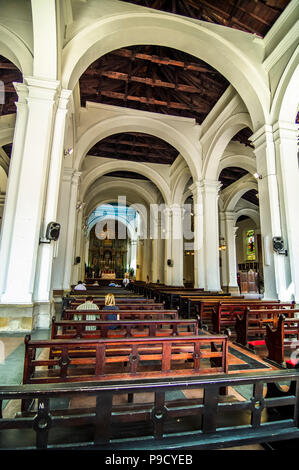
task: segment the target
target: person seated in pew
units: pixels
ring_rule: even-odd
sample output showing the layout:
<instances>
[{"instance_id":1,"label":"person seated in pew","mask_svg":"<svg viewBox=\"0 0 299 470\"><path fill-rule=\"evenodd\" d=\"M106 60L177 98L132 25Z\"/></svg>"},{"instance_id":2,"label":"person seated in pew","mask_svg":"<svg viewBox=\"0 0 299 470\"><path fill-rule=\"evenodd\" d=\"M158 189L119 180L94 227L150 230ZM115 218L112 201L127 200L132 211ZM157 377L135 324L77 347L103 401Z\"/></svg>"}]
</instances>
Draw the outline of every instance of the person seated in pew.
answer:
<instances>
[{"instance_id":1,"label":"person seated in pew","mask_svg":"<svg viewBox=\"0 0 299 470\"><path fill-rule=\"evenodd\" d=\"M125 288L127 288L130 282L129 277L128 279L128 275L125 275L124 279L123 279L122 283Z\"/></svg>"},{"instance_id":2,"label":"person seated in pew","mask_svg":"<svg viewBox=\"0 0 299 470\"><path fill-rule=\"evenodd\" d=\"M74 288L74 290L87 290L87 289L83 282L82 281L78 281L78 283Z\"/></svg>"},{"instance_id":3,"label":"person seated in pew","mask_svg":"<svg viewBox=\"0 0 299 470\"><path fill-rule=\"evenodd\" d=\"M116 310L120 309L116 305L115 298L113 294L107 294L105 297L105 305L102 310ZM119 315L114 313L112 314L113 313L106 315L106 320L114 321L115 320L119 320ZM112 326L108 328L111 329L115 329L118 327L114 326Z\"/></svg>"},{"instance_id":4,"label":"person seated in pew","mask_svg":"<svg viewBox=\"0 0 299 470\"><path fill-rule=\"evenodd\" d=\"M86 296L86 301L78 306L76 310L80 311L95 310L99 311L99 309L97 305L93 303L93 298L92 296L88 296L87 298ZM96 320L96 315L86 315L84 319L88 321L89 320L91 321ZM96 330L96 326L87 326L85 331L89 331ZM82 315L74 315L74 320L82 320Z\"/></svg>"}]
</instances>

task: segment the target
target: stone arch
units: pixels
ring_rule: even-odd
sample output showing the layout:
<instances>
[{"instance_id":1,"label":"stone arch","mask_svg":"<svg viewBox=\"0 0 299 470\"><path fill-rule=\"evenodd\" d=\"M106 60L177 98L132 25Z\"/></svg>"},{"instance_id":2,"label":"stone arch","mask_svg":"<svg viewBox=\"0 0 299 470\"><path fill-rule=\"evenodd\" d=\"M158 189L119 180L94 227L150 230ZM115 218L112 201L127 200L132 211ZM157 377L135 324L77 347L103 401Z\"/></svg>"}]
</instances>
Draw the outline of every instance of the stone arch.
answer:
<instances>
[{"instance_id":1,"label":"stone arch","mask_svg":"<svg viewBox=\"0 0 299 470\"><path fill-rule=\"evenodd\" d=\"M110 160L105 163L89 171L86 175L82 183L82 192L83 198L88 189L94 181L108 173L122 169L124 170L142 174L142 175L147 177L160 191L163 197L166 204L170 204L170 192L168 183L166 182L158 172L151 167L145 164L137 162L124 161L114 160Z\"/></svg>"},{"instance_id":2,"label":"stone arch","mask_svg":"<svg viewBox=\"0 0 299 470\"><path fill-rule=\"evenodd\" d=\"M172 203L181 205L184 203L183 198L185 188L187 183L190 179L192 176L188 167L185 166L184 168L180 169L173 174L174 184L173 183L172 194Z\"/></svg>"},{"instance_id":3,"label":"stone arch","mask_svg":"<svg viewBox=\"0 0 299 470\"><path fill-rule=\"evenodd\" d=\"M230 193L224 203L224 210L227 211L234 211L236 205L240 198L248 191L252 189L258 190L258 186L256 182L254 181L245 181L238 184L236 186L233 192Z\"/></svg>"},{"instance_id":4,"label":"stone arch","mask_svg":"<svg viewBox=\"0 0 299 470\"><path fill-rule=\"evenodd\" d=\"M8 59L17 66L24 76L32 76L33 72L33 57L32 53L23 41L18 36L8 29L1 24L0 25L0 54Z\"/></svg>"},{"instance_id":5,"label":"stone arch","mask_svg":"<svg viewBox=\"0 0 299 470\"><path fill-rule=\"evenodd\" d=\"M118 133L127 132L142 132L159 138L167 142L178 150L188 165L191 173L195 178L199 178L201 170L198 157L199 149L179 130L162 120L151 116L144 116L144 113L137 113L133 116L128 112L125 117L122 112L121 115L96 123L83 134L77 142L75 164L76 169L80 168L82 162L88 151L95 143L107 137Z\"/></svg>"},{"instance_id":6,"label":"stone arch","mask_svg":"<svg viewBox=\"0 0 299 470\"><path fill-rule=\"evenodd\" d=\"M126 221L123 217L119 216L116 216L109 215L102 217L100 216L96 217L89 228L87 232L87 237L88 237L92 228L100 221L104 222L110 220L119 221L127 227L131 240L136 240L136 234L133 230L132 226L130 225L128 221Z\"/></svg>"},{"instance_id":7,"label":"stone arch","mask_svg":"<svg viewBox=\"0 0 299 470\"><path fill-rule=\"evenodd\" d=\"M217 172L217 179L219 179L219 175L220 175L222 170L226 168L233 167L239 167L249 172L247 173L254 174L256 171L256 163L254 159L248 156L244 155L230 155L222 158L219 164Z\"/></svg>"},{"instance_id":8,"label":"stone arch","mask_svg":"<svg viewBox=\"0 0 299 470\"><path fill-rule=\"evenodd\" d=\"M242 129L246 127L252 128L252 126L249 115L246 113L239 113L228 118L220 127L215 135L208 152L204 162L203 169L204 177L207 179L213 180L217 179L217 173L220 162L225 149L232 138Z\"/></svg>"},{"instance_id":9,"label":"stone arch","mask_svg":"<svg viewBox=\"0 0 299 470\"><path fill-rule=\"evenodd\" d=\"M259 212L253 209L249 208L243 208L235 212L235 224L236 224L239 217L243 215L248 217L253 220L256 225L256 229L260 227L260 217Z\"/></svg>"},{"instance_id":10,"label":"stone arch","mask_svg":"<svg viewBox=\"0 0 299 470\"><path fill-rule=\"evenodd\" d=\"M236 44L243 44L247 39L245 33L231 31L232 37L231 42L220 33L225 30L210 24L208 28L205 23L163 13L151 12L145 9L134 12L131 8L129 12L104 16L83 28L79 33L68 42L63 51L63 64L62 83L64 88L73 89L82 74L93 61L107 53L119 48L143 44L160 45L177 49L201 59L208 63L225 76L238 92L246 104L256 128L260 127L265 120L265 116L269 108L270 94L265 73L253 64L245 50L247 45L245 43L243 52ZM249 37L247 46L252 46L252 38ZM238 41L241 34L243 41ZM256 43L255 47L259 47Z\"/></svg>"},{"instance_id":11,"label":"stone arch","mask_svg":"<svg viewBox=\"0 0 299 470\"><path fill-rule=\"evenodd\" d=\"M299 89L298 85L299 81L299 67L298 63L299 53L299 48L298 46L283 73L275 93L271 110L271 119L274 124L278 120L288 122L295 123L297 111L298 111L299 93Z\"/></svg>"}]
</instances>

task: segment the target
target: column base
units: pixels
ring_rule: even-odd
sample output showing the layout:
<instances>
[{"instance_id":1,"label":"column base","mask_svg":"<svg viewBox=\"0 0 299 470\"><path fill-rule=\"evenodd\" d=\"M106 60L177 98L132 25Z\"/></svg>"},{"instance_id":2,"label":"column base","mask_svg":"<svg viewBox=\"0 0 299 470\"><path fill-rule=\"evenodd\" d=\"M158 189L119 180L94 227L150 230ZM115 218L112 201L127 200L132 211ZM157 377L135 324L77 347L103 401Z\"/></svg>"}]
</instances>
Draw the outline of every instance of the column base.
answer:
<instances>
[{"instance_id":1,"label":"column base","mask_svg":"<svg viewBox=\"0 0 299 470\"><path fill-rule=\"evenodd\" d=\"M39 303L23 305L17 304L0 304L0 332L29 332L35 329L46 329L50 328L51 319L54 313L54 302L46 302L44 303Z\"/></svg>"},{"instance_id":2,"label":"column base","mask_svg":"<svg viewBox=\"0 0 299 470\"><path fill-rule=\"evenodd\" d=\"M230 293L235 296L240 296L240 290L238 286L222 286L222 289L224 293Z\"/></svg>"},{"instance_id":3,"label":"column base","mask_svg":"<svg viewBox=\"0 0 299 470\"><path fill-rule=\"evenodd\" d=\"M32 330L33 326L33 304L28 305L24 305L0 304L0 332L27 332Z\"/></svg>"}]
</instances>

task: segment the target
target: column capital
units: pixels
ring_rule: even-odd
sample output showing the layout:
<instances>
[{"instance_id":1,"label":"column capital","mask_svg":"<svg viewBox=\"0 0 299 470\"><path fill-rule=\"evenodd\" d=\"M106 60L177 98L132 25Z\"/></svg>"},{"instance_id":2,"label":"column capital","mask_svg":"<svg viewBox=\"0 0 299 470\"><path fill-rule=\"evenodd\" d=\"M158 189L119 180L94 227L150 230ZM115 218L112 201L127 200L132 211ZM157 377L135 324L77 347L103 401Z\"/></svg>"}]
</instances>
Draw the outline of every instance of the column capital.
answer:
<instances>
[{"instance_id":1,"label":"column capital","mask_svg":"<svg viewBox=\"0 0 299 470\"><path fill-rule=\"evenodd\" d=\"M57 100L61 87L60 81L54 80L50 80L40 79L33 77L24 77L24 83L28 89L28 95L27 100L28 104L36 102L45 103L43 104L49 103L51 104Z\"/></svg>"},{"instance_id":2,"label":"column capital","mask_svg":"<svg viewBox=\"0 0 299 470\"><path fill-rule=\"evenodd\" d=\"M276 142L277 140L282 139L292 140L297 142L298 136L298 125L294 123L283 121L277 121L273 126L274 141Z\"/></svg>"},{"instance_id":3,"label":"column capital","mask_svg":"<svg viewBox=\"0 0 299 470\"><path fill-rule=\"evenodd\" d=\"M249 137L249 139L253 144L255 148L255 150L257 150L261 147L265 146L268 142L273 142L273 129L271 125L265 125L261 126L256 132Z\"/></svg>"},{"instance_id":4,"label":"column capital","mask_svg":"<svg viewBox=\"0 0 299 470\"><path fill-rule=\"evenodd\" d=\"M20 104L27 104L28 91L28 87L23 83L17 82L13 82L13 85L17 93L18 97L18 101L16 102L16 106L18 106Z\"/></svg>"}]
</instances>

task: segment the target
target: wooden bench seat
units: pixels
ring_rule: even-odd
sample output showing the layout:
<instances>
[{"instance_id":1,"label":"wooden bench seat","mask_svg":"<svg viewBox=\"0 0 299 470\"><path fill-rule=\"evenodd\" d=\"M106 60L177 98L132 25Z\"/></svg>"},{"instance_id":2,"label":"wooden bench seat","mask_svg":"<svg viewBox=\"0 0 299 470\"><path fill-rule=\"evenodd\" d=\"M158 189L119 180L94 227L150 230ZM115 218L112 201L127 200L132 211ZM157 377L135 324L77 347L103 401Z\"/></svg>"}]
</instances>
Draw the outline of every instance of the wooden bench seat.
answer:
<instances>
[{"instance_id":1,"label":"wooden bench seat","mask_svg":"<svg viewBox=\"0 0 299 470\"><path fill-rule=\"evenodd\" d=\"M171 336L175 336L198 335L198 322L194 320L121 320L111 321L107 320L101 321L86 321L70 320L58 321L53 316L52 321L51 339L60 339L85 338L126 337ZM95 327L95 331L86 330L86 327Z\"/></svg>"},{"instance_id":2,"label":"wooden bench seat","mask_svg":"<svg viewBox=\"0 0 299 470\"><path fill-rule=\"evenodd\" d=\"M121 310L137 310L135 309L142 310L161 310L165 308L164 303L139 303L135 304L130 302L126 303L119 303L117 300L116 303L117 307ZM101 311L104 307L106 303L102 302L95 301L92 303L96 304L99 308ZM70 308L75 309L84 302L77 302L73 302L70 304Z\"/></svg>"},{"instance_id":3,"label":"wooden bench seat","mask_svg":"<svg viewBox=\"0 0 299 470\"><path fill-rule=\"evenodd\" d=\"M235 325L236 337L236 342L242 345L247 346L249 337L253 338L258 336L263 338L266 333L266 325L272 325L274 329L277 327L278 319L282 311L285 316L291 318L293 317L295 312L299 312L299 309L266 309L252 310L247 307L243 314L241 315L236 314L234 321ZM250 342L249 346L258 346L257 342ZM258 345L263 345L261 343Z\"/></svg>"},{"instance_id":4,"label":"wooden bench seat","mask_svg":"<svg viewBox=\"0 0 299 470\"><path fill-rule=\"evenodd\" d=\"M269 301L258 301L260 302L252 301L247 301L243 300L238 302L229 303L225 302L219 302L216 306L212 308L212 332L219 333L226 328L234 327L235 323L236 315L241 315L245 312L247 308L250 308L250 311L255 310L271 310L294 309L294 302L288 302L284 303ZM202 326L202 320L201 323Z\"/></svg>"},{"instance_id":5,"label":"wooden bench seat","mask_svg":"<svg viewBox=\"0 0 299 470\"><path fill-rule=\"evenodd\" d=\"M280 314L276 325L272 326L267 324L265 328L266 329L265 342L268 352L268 359L280 365L286 363L287 366L292 367L299 367L299 356L297 352L299 348L299 318L290 317L286 317L284 312ZM291 358L287 361L285 361L285 349L291 349L295 354L295 357Z\"/></svg>"},{"instance_id":6,"label":"wooden bench seat","mask_svg":"<svg viewBox=\"0 0 299 470\"><path fill-rule=\"evenodd\" d=\"M98 311L94 310L84 310L65 309L63 313L63 320L70 320L74 318L74 315L81 315L83 320L87 315L91 315L95 316L99 320L106 320L107 316L111 314L117 314L120 320L131 319L138 319L142 320L149 319L165 319L169 318L174 319L178 319L178 311L176 310L140 310L101 310Z\"/></svg>"},{"instance_id":7,"label":"wooden bench seat","mask_svg":"<svg viewBox=\"0 0 299 470\"><path fill-rule=\"evenodd\" d=\"M227 372L227 359L228 341L225 335L210 335L181 337L141 338L125 338L111 339L103 338L94 340L78 339L70 339L32 340L28 334L25 339L25 354L23 383L48 383L86 381L159 377L167 377L179 375L186 375ZM37 350L49 352L51 357L47 359L36 359ZM217 368L210 365L213 360L217 360Z\"/></svg>"}]
</instances>

